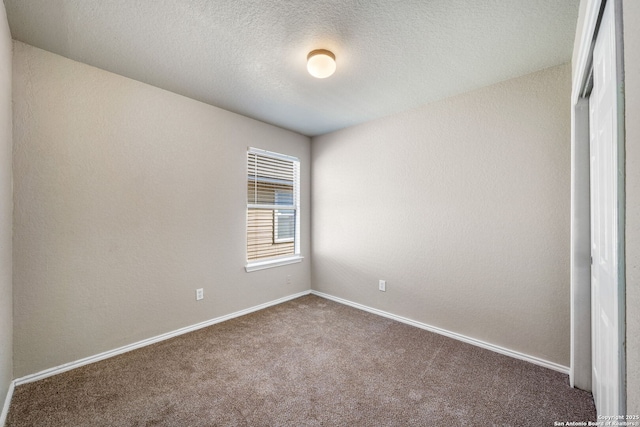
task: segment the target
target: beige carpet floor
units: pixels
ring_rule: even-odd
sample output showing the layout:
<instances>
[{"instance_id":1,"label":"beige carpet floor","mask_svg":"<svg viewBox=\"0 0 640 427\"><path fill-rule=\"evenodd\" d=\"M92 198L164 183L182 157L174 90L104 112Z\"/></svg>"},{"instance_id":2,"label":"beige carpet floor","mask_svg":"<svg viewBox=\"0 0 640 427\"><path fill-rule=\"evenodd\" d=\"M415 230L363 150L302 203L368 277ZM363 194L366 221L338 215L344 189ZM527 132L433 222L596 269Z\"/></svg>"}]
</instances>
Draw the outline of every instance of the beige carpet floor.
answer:
<instances>
[{"instance_id":1,"label":"beige carpet floor","mask_svg":"<svg viewBox=\"0 0 640 427\"><path fill-rule=\"evenodd\" d=\"M7 421L7 426L537 426L553 426L555 421L596 421L592 394L569 387L566 375L371 314L318 297L310 295L36 382L19 386L15 390Z\"/></svg>"}]
</instances>

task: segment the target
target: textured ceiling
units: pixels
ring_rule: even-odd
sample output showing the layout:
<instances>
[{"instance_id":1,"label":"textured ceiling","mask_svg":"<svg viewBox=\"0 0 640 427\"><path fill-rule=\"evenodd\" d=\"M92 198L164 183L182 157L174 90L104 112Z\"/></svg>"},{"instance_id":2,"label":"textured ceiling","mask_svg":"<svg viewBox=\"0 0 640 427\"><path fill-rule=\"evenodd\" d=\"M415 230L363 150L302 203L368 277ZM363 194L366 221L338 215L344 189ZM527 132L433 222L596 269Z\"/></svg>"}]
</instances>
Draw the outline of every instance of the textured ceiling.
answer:
<instances>
[{"instance_id":1,"label":"textured ceiling","mask_svg":"<svg viewBox=\"0 0 640 427\"><path fill-rule=\"evenodd\" d=\"M511 78L570 61L577 17L579 0L178 0L4 0L13 38L43 49L232 111L308 135L317 135L360 123ZM331 78L319 80L306 73L306 54L316 48L325 48L335 52L338 69Z\"/></svg>"}]
</instances>

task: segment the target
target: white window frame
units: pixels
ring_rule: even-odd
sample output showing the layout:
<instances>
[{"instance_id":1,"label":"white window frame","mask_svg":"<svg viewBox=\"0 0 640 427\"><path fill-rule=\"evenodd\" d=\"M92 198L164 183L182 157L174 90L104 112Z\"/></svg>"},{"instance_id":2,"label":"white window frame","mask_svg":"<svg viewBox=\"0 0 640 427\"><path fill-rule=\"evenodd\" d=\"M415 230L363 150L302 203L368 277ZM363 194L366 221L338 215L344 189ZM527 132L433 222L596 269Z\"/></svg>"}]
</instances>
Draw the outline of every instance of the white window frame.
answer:
<instances>
[{"instance_id":1,"label":"white window frame","mask_svg":"<svg viewBox=\"0 0 640 427\"><path fill-rule=\"evenodd\" d=\"M262 156L294 162L294 196L293 205L289 206L257 204L247 202L247 213L252 209L273 209L274 215L274 222L273 237L274 243L294 242L294 253L286 255L249 261L247 260L245 267L246 272L251 272L269 268L301 262L303 258L300 254L300 163L299 159L295 157L251 147L249 147L246 155L255 154ZM276 234L278 210L294 210L294 223L295 229L293 238L278 239ZM246 237L245 242L248 242Z\"/></svg>"}]
</instances>

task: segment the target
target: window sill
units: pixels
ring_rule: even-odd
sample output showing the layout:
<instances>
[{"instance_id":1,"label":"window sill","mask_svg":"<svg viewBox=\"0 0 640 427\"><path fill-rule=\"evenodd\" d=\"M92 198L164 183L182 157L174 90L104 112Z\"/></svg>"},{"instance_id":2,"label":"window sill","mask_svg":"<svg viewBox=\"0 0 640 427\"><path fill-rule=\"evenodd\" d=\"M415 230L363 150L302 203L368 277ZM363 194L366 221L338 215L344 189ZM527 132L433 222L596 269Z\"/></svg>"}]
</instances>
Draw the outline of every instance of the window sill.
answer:
<instances>
[{"instance_id":1,"label":"window sill","mask_svg":"<svg viewBox=\"0 0 640 427\"><path fill-rule=\"evenodd\" d=\"M301 262L303 259L303 257L299 255L289 257L285 258L281 258L263 261L254 262L248 263L245 267L246 272L251 272L281 266Z\"/></svg>"}]
</instances>

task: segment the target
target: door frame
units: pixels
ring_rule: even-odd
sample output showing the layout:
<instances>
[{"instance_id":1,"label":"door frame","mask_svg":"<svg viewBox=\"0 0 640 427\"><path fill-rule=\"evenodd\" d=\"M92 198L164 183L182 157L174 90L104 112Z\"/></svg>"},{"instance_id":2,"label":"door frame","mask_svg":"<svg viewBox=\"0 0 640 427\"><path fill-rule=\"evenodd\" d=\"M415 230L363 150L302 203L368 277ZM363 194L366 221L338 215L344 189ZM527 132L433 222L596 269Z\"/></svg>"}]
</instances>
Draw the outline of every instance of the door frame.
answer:
<instances>
[{"instance_id":1,"label":"door frame","mask_svg":"<svg viewBox=\"0 0 640 427\"><path fill-rule=\"evenodd\" d=\"M617 219L618 241L618 336L620 345L619 354L619 390L620 414L626 414L626 371L625 254L624 250L625 242L624 223L625 211L625 180L624 85L622 0L586 0L585 17L577 47L578 55L573 64L571 103L572 107L571 126L572 131L571 150L571 334L570 385L590 391L592 386L591 375L591 268L589 150L589 116L588 99L585 95L588 88L592 62L592 54L602 12L607 1L612 1L615 11L618 112L618 138L617 143L618 175L618 215Z\"/></svg>"}]
</instances>

